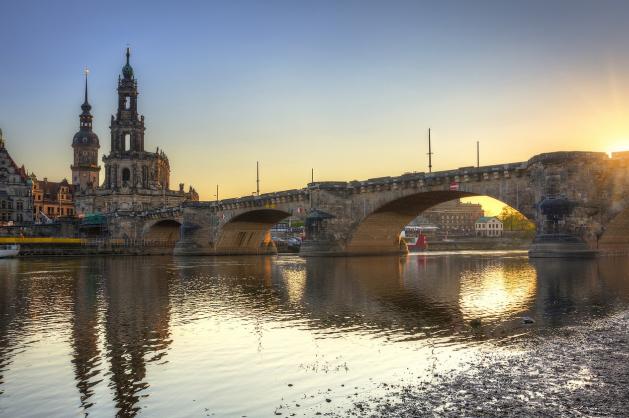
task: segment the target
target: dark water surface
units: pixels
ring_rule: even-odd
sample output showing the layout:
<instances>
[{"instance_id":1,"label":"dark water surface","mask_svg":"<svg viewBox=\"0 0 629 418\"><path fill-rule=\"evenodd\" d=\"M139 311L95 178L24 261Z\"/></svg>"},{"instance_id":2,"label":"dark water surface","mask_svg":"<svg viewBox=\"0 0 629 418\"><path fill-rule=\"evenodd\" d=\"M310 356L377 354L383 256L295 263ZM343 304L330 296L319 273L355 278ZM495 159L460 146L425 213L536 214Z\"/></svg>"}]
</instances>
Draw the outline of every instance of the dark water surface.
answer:
<instances>
[{"instance_id":1,"label":"dark water surface","mask_svg":"<svg viewBox=\"0 0 629 418\"><path fill-rule=\"evenodd\" d=\"M529 333L554 333L562 327L613 314L629 306L629 258L603 258L596 260L529 260L523 253L414 254L406 257L302 258L292 256L264 257L176 258L169 257L61 258L0 260L0 415L9 417L52 416L206 416L311 416L318 412L342 411L361 398L374 397L383 382L398 383L441 370L455 370L481 348L499 341L506 345L513 336ZM523 315L536 319L533 325L522 324ZM471 327L470 321L480 319L480 327Z\"/></svg>"}]
</instances>

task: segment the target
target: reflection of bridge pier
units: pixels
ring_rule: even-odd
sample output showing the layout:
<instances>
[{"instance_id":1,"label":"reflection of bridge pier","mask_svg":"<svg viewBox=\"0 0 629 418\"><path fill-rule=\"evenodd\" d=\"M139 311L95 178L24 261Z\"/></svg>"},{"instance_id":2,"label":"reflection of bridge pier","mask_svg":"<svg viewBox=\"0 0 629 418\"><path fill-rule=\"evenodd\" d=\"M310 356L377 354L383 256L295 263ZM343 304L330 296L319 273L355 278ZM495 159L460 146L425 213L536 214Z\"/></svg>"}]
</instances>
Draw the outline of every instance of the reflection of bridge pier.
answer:
<instances>
[{"instance_id":1,"label":"reflection of bridge pier","mask_svg":"<svg viewBox=\"0 0 629 418\"><path fill-rule=\"evenodd\" d=\"M565 324L565 318L580 311L587 310L596 314L603 314L615 306L611 302L620 297L626 297L629 293L629 283L622 272L626 272L629 266L626 258L603 257L598 259L535 259L531 261L539 278L537 288L536 310L540 319L554 325Z\"/></svg>"}]
</instances>

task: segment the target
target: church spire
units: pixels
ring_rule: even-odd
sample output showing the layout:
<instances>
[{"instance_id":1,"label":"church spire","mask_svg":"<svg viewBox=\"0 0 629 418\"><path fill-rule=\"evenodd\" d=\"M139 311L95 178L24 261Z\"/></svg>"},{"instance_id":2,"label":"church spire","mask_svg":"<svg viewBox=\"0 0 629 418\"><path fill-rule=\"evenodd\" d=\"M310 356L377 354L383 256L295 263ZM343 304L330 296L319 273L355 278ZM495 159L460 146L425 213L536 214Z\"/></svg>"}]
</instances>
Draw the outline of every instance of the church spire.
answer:
<instances>
[{"instance_id":1,"label":"church spire","mask_svg":"<svg viewBox=\"0 0 629 418\"><path fill-rule=\"evenodd\" d=\"M88 78L89 70L87 67L84 69L85 83L84 102L81 107L83 111L83 114L88 115L91 109L91 106L88 101Z\"/></svg>"}]
</instances>

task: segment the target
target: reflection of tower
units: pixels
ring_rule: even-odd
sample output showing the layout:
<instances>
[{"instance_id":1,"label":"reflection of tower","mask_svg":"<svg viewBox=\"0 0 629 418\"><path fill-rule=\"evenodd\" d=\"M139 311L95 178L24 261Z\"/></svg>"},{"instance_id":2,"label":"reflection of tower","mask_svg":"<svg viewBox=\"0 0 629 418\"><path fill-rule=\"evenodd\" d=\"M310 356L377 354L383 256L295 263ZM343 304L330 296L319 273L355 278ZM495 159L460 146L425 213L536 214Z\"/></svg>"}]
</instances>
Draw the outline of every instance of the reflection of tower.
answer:
<instances>
[{"instance_id":1,"label":"reflection of tower","mask_svg":"<svg viewBox=\"0 0 629 418\"><path fill-rule=\"evenodd\" d=\"M106 278L105 293L107 301L106 320L106 336L107 356L110 362L111 378L110 386L114 391L114 399L120 416L134 416L140 409L138 404L140 397L139 392L150 385L145 381L146 373L147 354L154 354L147 362L156 361L166 354L166 350L170 343L169 318L170 320L168 275L151 261L144 259L112 259L105 262L104 274Z\"/></svg>"},{"instance_id":2,"label":"reflection of tower","mask_svg":"<svg viewBox=\"0 0 629 418\"><path fill-rule=\"evenodd\" d=\"M72 344L74 352L72 362L74 366L77 387L80 393L81 407L86 411L92 404L89 400L93 394L92 387L98 383L101 379L93 380L99 375L100 353L98 346L98 304L97 295L99 291L99 284L96 280L97 272L92 269L83 269L81 264L77 270L75 270L74 297L73 305L74 313L72 335Z\"/></svg>"},{"instance_id":3,"label":"reflection of tower","mask_svg":"<svg viewBox=\"0 0 629 418\"><path fill-rule=\"evenodd\" d=\"M95 188L99 186L99 178L100 166L98 166L98 157L99 141L98 137L92 130L92 123L93 117L90 112L91 106L88 101L87 68L85 71L85 91L84 102L81 106L82 112L80 116L80 129L73 137L72 145L74 152L74 159L71 167L72 173L72 183L81 190L85 190L89 188Z\"/></svg>"}]
</instances>

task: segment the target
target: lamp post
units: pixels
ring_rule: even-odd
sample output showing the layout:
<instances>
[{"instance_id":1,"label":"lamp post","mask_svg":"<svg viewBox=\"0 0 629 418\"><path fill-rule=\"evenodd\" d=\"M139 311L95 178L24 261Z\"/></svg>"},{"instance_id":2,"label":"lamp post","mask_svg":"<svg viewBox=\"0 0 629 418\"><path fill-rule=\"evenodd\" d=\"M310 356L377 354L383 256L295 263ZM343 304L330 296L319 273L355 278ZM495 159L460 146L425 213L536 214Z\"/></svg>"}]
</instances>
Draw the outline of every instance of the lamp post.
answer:
<instances>
[{"instance_id":1,"label":"lamp post","mask_svg":"<svg viewBox=\"0 0 629 418\"><path fill-rule=\"evenodd\" d=\"M428 151L429 163L428 167L429 169L429 173L433 172L432 171L432 157L433 153L431 149L431 130L429 127L428 132Z\"/></svg>"},{"instance_id":2,"label":"lamp post","mask_svg":"<svg viewBox=\"0 0 629 418\"><path fill-rule=\"evenodd\" d=\"M257 160L256 165L256 196L259 196L259 182L260 184L259 175L259 163Z\"/></svg>"}]
</instances>

